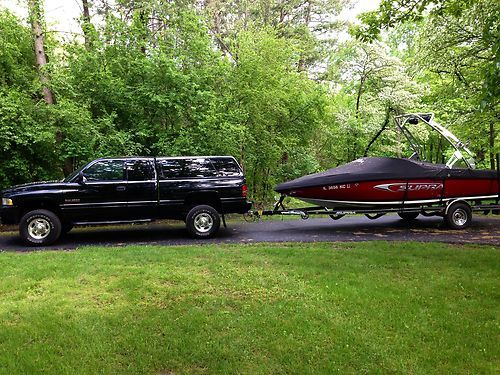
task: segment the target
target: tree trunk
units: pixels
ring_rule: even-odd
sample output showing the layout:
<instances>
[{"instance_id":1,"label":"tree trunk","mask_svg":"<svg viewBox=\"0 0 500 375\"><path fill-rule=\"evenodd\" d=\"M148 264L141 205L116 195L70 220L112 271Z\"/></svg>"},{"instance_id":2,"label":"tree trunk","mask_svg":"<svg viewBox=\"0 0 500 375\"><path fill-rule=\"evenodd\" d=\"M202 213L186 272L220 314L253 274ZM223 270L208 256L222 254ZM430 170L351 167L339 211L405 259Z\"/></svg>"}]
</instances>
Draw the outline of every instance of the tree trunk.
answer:
<instances>
[{"instance_id":1,"label":"tree trunk","mask_svg":"<svg viewBox=\"0 0 500 375\"><path fill-rule=\"evenodd\" d=\"M91 37L92 25L90 20L90 16L88 0L82 0L83 14L82 30L84 35L84 43L87 50L91 48L92 44Z\"/></svg>"},{"instance_id":2,"label":"tree trunk","mask_svg":"<svg viewBox=\"0 0 500 375\"><path fill-rule=\"evenodd\" d=\"M356 101L355 116L357 120L356 122L356 126L360 125L359 124L359 115L360 101L364 84L366 76L365 77L364 72L361 76L359 88L358 88ZM354 134L353 133L354 141L354 156L356 157L358 146L358 133L357 128Z\"/></svg>"},{"instance_id":3,"label":"tree trunk","mask_svg":"<svg viewBox=\"0 0 500 375\"><path fill-rule=\"evenodd\" d=\"M442 141L442 137L439 137L438 140L438 144L436 158L436 163L443 163L443 152L442 148L443 146Z\"/></svg>"},{"instance_id":4,"label":"tree trunk","mask_svg":"<svg viewBox=\"0 0 500 375\"><path fill-rule=\"evenodd\" d=\"M434 140L431 138L429 146L429 155L428 160L431 164L433 161L434 145Z\"/></svg>"},{"instance_id":5,"label":"tree trunk","mask_svg":"<svg viewBox=\"0 0 500 375\"><path fill-rule=\"evenodd\" d=\"M366 147L363 155L366 157L370 148L372 145L378 138L386 128L388 126L390 119L391 108L390 107L386 109L386 113L383 124L381 128L372 139Z\"/></svg>"},{"instance_id":6,"label":"tree trunk","mask_svg":"<svg viewBox=\"0 0 500 375\"><path fill-rule=\"evenodd\" d=\"M40 81L42 85L42 91L45 102L49 105L53 105L55 102L55 97L49 86L49 77L44 68L47 64L47 59L44 47L44 35L42 26L43 16L41 0L28 0L29 19L31 24L34 41L34 49L36 64ZM66 159L63 164L62 171L66 176L73 171L71 159ZM58 128L55 135L57 147L64 141L64 134Z\"/></svg>"},{"instance_id":7,"label":"tree trunk","mask_svg":"<svg viewBox=\"0 0 500 375\"><path fill-rule=\"evenodd\" d=\"M490 166L492 170L495 169L495 155L494 151L495 141L495 132L494 121L490 122L489 135L489 146L490 162Z\"/></svg>"},{"instance_id":8,"label":"tree trunk","mask_svg":"<svg viewBox=\"0 0 500 375\"><path fill-rule=\"evenodd\" d=\"M359 116L360 101L364 84L366 76L362 75L360 80L360 84L357 93L356 102L356 106L355 110L356 118L360 117Z\"/></svg>"},{"instance_id":9,"label":"tree trunk","mask_svg":"<svg viewBox=\"0 0 500 375\"><path fill-rule=\"evenodd\" d=\"M139 17L143 33L141 36L141 44L140 49L142 54L146 55L146 50L148 35L148 18L149 16L143 8L139 12Z\"/></svg>"},{"instance_id":10,"label":"tree trunk","mask_svg":"<svg viewBox=\"0 0 500 375\"><path fill-rule=\"evenodd\" d=\"M304 20L306 27L309 27L309 25L311 21L311 2L307 0L307 5L305 11ZM305 71L306 67L306 60L304 55L301 55L301 56L298 63L298 71L300 72Z\"/></svg>"},{"instance_id":11,"label":"tree trunk","mask_svg":"<svg viewBox=\"0 0 500 375\"><path fill-rule=\"evenodd\" d=\"M44 36L41 21L42 23L42 12L40 0L28 0L29 15L34 41L34 49L37 69L38 69L39 76L42 86L42 91L46 104L54 104L54 95L48 86L49 80L48 76L44 69L47 64L47 60L44 48Z\"/></svg>"}]
</instances>

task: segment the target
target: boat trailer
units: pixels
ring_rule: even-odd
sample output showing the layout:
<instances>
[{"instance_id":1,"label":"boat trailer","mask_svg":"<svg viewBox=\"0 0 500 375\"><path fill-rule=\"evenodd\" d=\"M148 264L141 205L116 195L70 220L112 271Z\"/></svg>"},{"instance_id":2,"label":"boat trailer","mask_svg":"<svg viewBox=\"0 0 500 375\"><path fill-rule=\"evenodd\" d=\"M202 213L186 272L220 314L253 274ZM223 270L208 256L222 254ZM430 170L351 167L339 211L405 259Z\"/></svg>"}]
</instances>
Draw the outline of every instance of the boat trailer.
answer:
<instances>
[{"instance_id":1,"label":"boat trailer","mask_svg":"<svg viewBox=\"0 0 500 375\"><path fill-rule=\"evenodd\" d=\"M462 199L444 201L440 203L428 206L408 206L380 208L375 209L357 208L336 210L325 207L316 206L297 208L285 208L284 201L287 195L281 195L275 204L273 210L258 210L250 211L244 216L246 221L253 221L258 220L265 216L300 216L301 219L306 220L313 216L328 216L334 220L338 220L347 215L365 215L368 219L373 220L377 219L387 214L393 213L397 214L404 220L411 220L416 219L419 214L426 217L438 216L442 217L455 229L459 229L466 228L469 224L472 212L481 212L486 215L489 214L500 215L500 195L486 202L475 200L470 202ZM453 225L456 220L460 221L465 220L465 224ZM465 209L466 217L461 216Z\"/></svg>"}]
</instances>

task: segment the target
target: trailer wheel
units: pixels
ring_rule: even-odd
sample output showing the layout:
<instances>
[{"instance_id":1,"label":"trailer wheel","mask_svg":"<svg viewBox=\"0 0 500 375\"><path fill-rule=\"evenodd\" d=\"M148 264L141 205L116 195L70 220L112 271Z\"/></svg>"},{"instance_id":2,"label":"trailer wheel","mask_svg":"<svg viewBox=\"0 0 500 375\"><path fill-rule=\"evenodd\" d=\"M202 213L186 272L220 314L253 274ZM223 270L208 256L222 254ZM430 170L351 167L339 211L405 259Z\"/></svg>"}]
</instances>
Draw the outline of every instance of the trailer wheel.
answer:
<instances>
[{"instance_id":1,"label":"trailer wheel","mask_svg":"<svg viewBox=\"0 0 500 375\"><path fill-rule=\"evenodd\" d=\"M406 221L410 221L415 219L419 216L419 212L399 212L398 215L400 218Z\"/></svg>"},{"instance_id":2,"label":"trailer wheel","mask_svg":"<svg viewBox=\"0 0 500 375\"><path fill-rule=\"evenodd\" d=\"M60 236L62 227L61 222L57 215L50 211L46 210L34 210L25 214L20 220L19 229L20 236L27 245L33 246L48 245L54 243Z\"/></svg>"},{"instance_id":3,"label":"trailer wheel","mask_svg":"<svg viewBox=\"0 0 500 375\"><path fill-rule=\"evenodd\" d=\"M445 216L445 220L448 226L453 229L463 229L469 226L472 218L472 211L469 205L461 202L457 202L452 204L449 208Z\"/></svg>"},{"instance_id":4,"label":"trailer wheel","mask_svg":"<svg viewBox=\"0 0 500 375\"><path fill-rule=\"evenodd\" d=\"M192 208L189 212L186 217L186 226L188 230L192 237L202 239L210 238L214 236L219 229L220 225L220 216L218 212L212 207L207 205L199 205Z\"/></svg>"}]
</instances>

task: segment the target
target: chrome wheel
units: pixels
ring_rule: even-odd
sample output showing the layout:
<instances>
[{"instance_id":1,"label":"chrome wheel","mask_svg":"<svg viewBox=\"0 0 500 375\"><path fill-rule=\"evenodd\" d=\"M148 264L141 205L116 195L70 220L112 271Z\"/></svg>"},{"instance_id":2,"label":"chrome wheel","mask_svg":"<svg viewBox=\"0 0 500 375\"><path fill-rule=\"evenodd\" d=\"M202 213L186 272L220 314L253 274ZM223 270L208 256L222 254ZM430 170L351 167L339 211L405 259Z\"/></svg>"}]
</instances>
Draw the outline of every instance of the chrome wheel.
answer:
<instances>
[{"instance_id":1,"label":"chrome wheel","mask_svg":"<svg viewBox=\"0 0 500 375\"><path fill-rule=\"evenodd\" d=\"M59 217L54 212L43 209L38 209L27 212L21 219L19 225L19 232L20 236L26 245L33 246L47 245L51 244L57 240L61 233L61 223Z\"/></svg>"},{"instance_id":2,"label":"chrome wheel","mask_svg":"<svg viewBox=\"0 0 500 375\"><path fill-rule=\"evenodd\" d=\"M462 226L466 224L468 219L468 217L467 213L464 209L460 208L459 208L455 210L452 217L454 224L458 226Z\"/></svg>"},{"instance_id":3,"label":"chrome wheel","mask_svg":"<svg viewBox=\"0 0 500 375\"><path fill-rule=\"evenodd\" d=\"M35 218L28 223L28 232L31 237L37 240L41 240L45 238L50 234L51 230L51 226L48 220L47 220L43 218Z\"/></svg>"},{"instance_id":4,"label":"chrome wheel","mask_svg":"<svg viewBox=\"0 0 500 375\"><path fill-rule=\"evenodd\" d=\"M213 225L213 218L208 213L202 212L195 216L194 221L194 226L196 230L202 233L206 233L210 231L212 229Z\"/></svg>"},{"instance_id":5,"label":"chrome wheel","mask_svg":"<svg viewBox=\"0 0 500 375\"><path fill-rule=\"evenodd\" d=\"M220 217L218 211L214 207L207 205L199 205L190 209L186 216L186 227L193 238L205 239L213 237L218 232L220 225Z\"/></svg>"},{"instance_id":6,"label":"chrome wheel","mask_svg":"<svg viewBox=\"0 0 500 375\"><path fill-rule=\"evenodd\" d=\"M467 203L463 202L455 202L448 207L444 217L446 222L450 228L455 229L463 229L467 228L470 224L472 217L472 211L470 207Z\"/></svg>"}]
</instances>

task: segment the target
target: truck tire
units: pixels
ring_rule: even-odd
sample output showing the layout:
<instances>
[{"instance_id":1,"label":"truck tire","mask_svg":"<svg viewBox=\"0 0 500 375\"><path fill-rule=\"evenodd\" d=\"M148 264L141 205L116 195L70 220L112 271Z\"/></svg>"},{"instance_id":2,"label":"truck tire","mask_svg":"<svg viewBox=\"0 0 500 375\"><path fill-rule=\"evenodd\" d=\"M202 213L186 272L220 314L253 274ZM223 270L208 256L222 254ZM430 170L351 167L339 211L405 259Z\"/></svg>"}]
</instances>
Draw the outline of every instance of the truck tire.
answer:
<instances>
[{"instance_id":1,"label":"truck tire","mask_svg":"<svg viewBox=\"0 0 500 375\"><path fill-rule=\"evenodd\" d=\"M220 225L220 215L213 207L206 205L199 205L191 208L186 217L186 227L192 237L201 239L205 239L213 237L219 229Z\"/></svg>"},{"instance_id":2,"label":"truck tire","mask_svg":"<svg viewBox=\"0 0 500 375\"><path fill-rule=\"evenodd\" d=\"M415 219L419 216L419 212L399 212L398 214L400 218L406 221L410 221Z\"/></svg>"},{"instance_id":3,"label":"truck tire","mask_svg":"<svg viewBox=\"0 0 500 375\"><path fill-rule=\"evenodd\" d=\"M462 229L467 228L470 224L472 217L472 211L469 205L461 202L456 202L449 207L447 212L445 216L445 220L448 226L453 229Z\"/></svg>"},{"instance_id":4,"label":"truck tire","mask_svg":"<svg viewBox=\"0 0 500 375\"><path fill-rule=\"evenodd\" d=\"M24 243L30 246L38 246L49 245L55 242L60 236L62 227L61 222L57 215L50 211L41 209L39 210L34 210L27 213L20 219L19 230L20 236Z\"/></svg>"}]
</instances>

